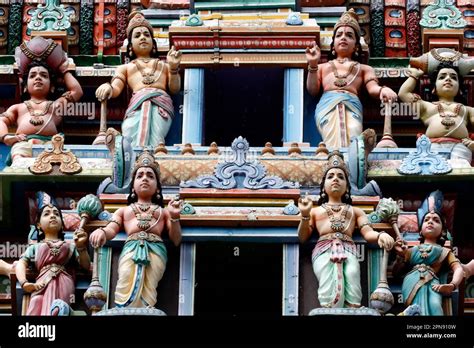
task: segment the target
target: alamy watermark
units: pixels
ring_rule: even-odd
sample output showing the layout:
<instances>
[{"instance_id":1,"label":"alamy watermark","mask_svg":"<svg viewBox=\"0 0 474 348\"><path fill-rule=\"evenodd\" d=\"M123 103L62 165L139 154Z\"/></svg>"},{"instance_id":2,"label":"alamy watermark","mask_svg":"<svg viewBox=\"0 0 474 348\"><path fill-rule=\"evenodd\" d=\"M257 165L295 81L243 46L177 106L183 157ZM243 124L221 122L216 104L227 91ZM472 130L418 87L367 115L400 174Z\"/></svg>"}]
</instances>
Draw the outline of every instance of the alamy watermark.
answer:
<instances>
[{"instance_id":1,"label":"alamy watermark","mask_svg":"<svg viewBox=\"0 0 474 348\"><path fill-rule=\"evenodd\" d=\"M395 116L410 117L415 120L420 119L420 105L417 103L392 102L391 102L389 103L381 103L380 107L381 107L380 113L382 117L389 116Z\"/></svg>"},{"instance_id":2,"label":"alamy watermark","mask_svg":"<svg viewBox=\"0 0 474 348\"><path fill-rule=\"evenodd\" d=\"M61 103L57 106L56 110L56 114L63 117L66 116L87 116L87 119L91 120L95 118L96 112L96 104L88 102L77 102L73 103L69 103L65 104Z\"/></svg>"},{"instance_id":3,"label":"alamy watermark","mask_svg":"<svg viewBox=\"0 0 474 348\"><path fill-rule=\"evenodd\" d=\"M27 244L23 244L11 243L8 240L7 242L0 244L0 259L5 258L19 258L26 250L28 246Z\"/></svg>"}]
</instances>

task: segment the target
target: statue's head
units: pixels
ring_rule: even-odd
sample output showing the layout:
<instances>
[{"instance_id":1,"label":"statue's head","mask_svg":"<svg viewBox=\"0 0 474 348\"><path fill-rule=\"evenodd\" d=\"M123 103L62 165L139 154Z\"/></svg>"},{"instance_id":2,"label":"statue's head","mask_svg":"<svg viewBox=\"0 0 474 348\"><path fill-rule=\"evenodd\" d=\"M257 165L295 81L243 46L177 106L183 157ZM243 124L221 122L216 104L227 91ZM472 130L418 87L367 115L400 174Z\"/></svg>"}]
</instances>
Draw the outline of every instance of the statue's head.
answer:
<instances>
[{"instance_id":1,"label":"statue's head","mask_svg":"<svg viewBox=\"0 0 474 348\"><path fill-rule=\"evenodd\" d=\"M159 166L151 153L146 150L137 158L132 175L131 188L131 192L127 199L128 203L129 204L137 202L139 197L149 197L153 203L157 204L163 207L163 203L162 190L160 182L160 175Z\"/></svg>"},{"instance_id":2,"label":"statue's head","mask_svg":"<svg viewBox=\"0 0 474 348\"><path fill-rule=\"evenodd\" d=\"M354 10L351 9L343 14L336 24L334 29L332 41L330 47L329 59L337 58L339 53L347 52L351 59L359 62L362 54L362 48L360 44L361 30L358 21L358 17Z\"/></svg>"},{"instance_id":3,"label":"statue's head","mask_svg":"<svg viewBox=\"0 0 474 348\"><path fill-rule=\"evenodd\" d=\"M422 217L420 235L419 239L420 243L424 242L426 237L429 235L436 238L436 242L443 247L447 238L447 231L446 222L443 214L439 211L435 210L430 210Z\"/></svg>"},{"instance_id":4,"label":"statue's head","mask_svg":"<svg viewBox=\"0 0 474 348\"><path fill-rule=\"evenodd\" d=\"M54 87L53 82L57 79L51 68L43 61L34 61L29 64L22 78L22 88L23 94L22 96L24 100L29 99L32 97L44 99L53 99Z\"/></svg>"},{"instance_id":5,"label":"statue's head","mask_svg":"<svg viewBox=\"0 0 474 348\"><path fill-rule=\"evenodd\" d=\"M153 28L148 20L146 20L142 13L135 11L129 15L129 23L127 27L127 39L128 37L127 53L131 60L137 58L137 53L150 57L157 57L158 55L157 45L153 37Z\"/></svg>"},{"instance_id":6,"label":"statue's head","mask_svg":"<svg viewBox=\"0 0 474 348\"><path fill-rule=\"evenodd\" d=\"M38 210L35 223L35 227L37 234L37 240L40 241L45 238L45 232L53 233L57 233L57 239L64 240L64 235L63 228L64 224L63 217L61 211L57 206L50 203L43 206Z\"/></svg>"},{"instance_id":7,"label":"statue's head","mask_svg":"<svg viewBox=\"0 0 474 348\"><path fill-rule=\"evenodd\" d=\"M431 83L433 87L432 94L438 98L443 97L450 99L453 99L458 102L464 104L465 102L462 91L463 85L463 80L462 76L459 72L458 67L449 62L442 62L434 72L430 76Z\"/></svg>"},{"instance_id":8,"label":"statue's head","mask_svg":"<svg viewBox=\"0 0 474 348\"><path fill-rule=\"evenodd\" d=\"M342 155L337 149L329 154L327 163L320 186L320 197L318 201L318 205L329 202L329 195L335 195L340 197L343 203L352 204L352 200L350 194L349 174Z\"/></svg>"}]
</instances>

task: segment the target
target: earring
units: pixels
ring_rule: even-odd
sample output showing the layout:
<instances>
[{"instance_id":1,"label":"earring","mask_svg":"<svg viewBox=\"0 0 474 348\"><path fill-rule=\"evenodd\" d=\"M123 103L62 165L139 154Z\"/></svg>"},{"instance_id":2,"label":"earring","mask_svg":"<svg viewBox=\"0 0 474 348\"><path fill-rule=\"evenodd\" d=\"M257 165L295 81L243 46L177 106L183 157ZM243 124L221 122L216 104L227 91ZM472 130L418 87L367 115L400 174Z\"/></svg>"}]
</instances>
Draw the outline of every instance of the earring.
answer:
<instances>
[{"instance_id":1,"label":"earring","mask_svg":"<svg viewBox=\"0 0 474 348\"><path fill-rule=\"evenodd\" d=\"M23 93L27 93L27 88L26 86L23 90Z\"/></svg>"},{"instance_id":2,"label":"earring","mask_svg":"<svg viewBox=\"0 0 474 348\"><path fill-rule=\"evenodd\" d=\"M130 48L128 52L129 57L131 57L133 52L132 48Z\"/></svg>"},{"instance_id":3,"label":"earring","mask_svg":"<svg viewBox=\"0 0 474 348\"><path fill-rule=\"evenodd\" d=\"M132 190L132 194L131 192L130 197L132 200L135 200L137 196L136 195L135 191Z\"/></svg>"},{"instance_id":4,"label":"earring","mask_svg":"<svg viewBox=\"0 0 474 348\"><path fill-rule=\"evenodd\" d=\"M350 199L350 196L348 192L346 192L344 196L345 199L348 200Z\"/></svg>"},{"instance_id":5,"label":"earring","mask_svg":"<svg viewBox=\"0 0 474 348\"><path fill-rule=\"evenodd\" d=\"M327 196L325 192L324 191L321 193L321 197L322 199L326 199Z\"/></svg>"},{"instance_id":6,"label":"earring","mask_svg":"<svg viewBox=\"0 0 474 348\"><path fill-rule=\"evenodd\" d=\"M358 57L359 55L358 51L355 51L355 56Z\"/></svg>"},{"instance_id":7,"label":"earring","mask_svg":"<svg viewBox=\"0 0 474 348\"><path fill-rule=\"evenodd\" d=\"M156 50L154 46L152 49L152 54L155 54L156 52Z\"/></svg>"},{"instance_id":8,"label":"earring","mask_svg":"<svg viewBox=\"0 0 474 348\"><path fill-rule=\"evenodd\" d=\"M334 57L336 54L335 50L333 49L331 52Z\"/></svg>"},{"instance_id":9,"label":"earring","mask_svg":"<svg viewBox=\"0 0 474 348\"><path fill-rule=\"evenodd\" d=\"M161 197L161 196L157 191L156 196L156 197L159 201Z\"/></svg>"}]
</instances>

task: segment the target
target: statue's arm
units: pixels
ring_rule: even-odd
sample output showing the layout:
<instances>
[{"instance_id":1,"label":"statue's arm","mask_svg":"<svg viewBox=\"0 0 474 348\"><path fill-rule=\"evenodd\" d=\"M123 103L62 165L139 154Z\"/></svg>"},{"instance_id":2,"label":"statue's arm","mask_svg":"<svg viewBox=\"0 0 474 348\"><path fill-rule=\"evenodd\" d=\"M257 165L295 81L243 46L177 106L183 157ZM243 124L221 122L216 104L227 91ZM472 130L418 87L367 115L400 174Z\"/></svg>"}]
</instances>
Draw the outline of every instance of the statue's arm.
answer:
<instances>
[{"instance_id":1,"label":"statue's arm","mask_svg":"<svg viewBox=\"0 0 474 348\"><path fill-rule=\"evenodd\" d=\"M170 201L168 207L164 211L169 238L173 241L174 245L177 246L181 243L182 234L179 216L180 208L181 201Z\"/></svg>"},{"instance_id":2,"label":"statue's arm","mask_svg":"<svg viewBox=\"0 0 474 348\"><path fill-rule=\"evenodd\" d=\"M17 122L18 114L18 110L19 104L15 104L15 105L10 106L5 112L0 114L0 141L1 141L5 143L9 142L6 144L11 146L11 144L10 143L15 136L16 138L16 135L8 135L8 127L11 126L15 125ZM9 140L5 142L8 138Z\"/></svg>"},{"instance_id":3,"label":"statue's arm","mask_svg":"<svg viewBox=\"0 0 474 348\"><path fill-rule=\"evenodd\" d=\"M423 71L419 69L413 69L411 68L406 70L406 74L410 77L401 85L398 96L402 102L409 103L417 104L418 110L420 117L424 121L432 115L426 115L426 102L422 100L418 94L413 93L416 87L419 78L423 75Z\"/></svg>"},{"instance_id":4,"label":"statue's arm","mask_svg":"<svg viewBox=\"0 0 474 348\"><path fill-rule=\"evenodd\" d=\"M379 247L384 248L388 250L392 249L394 244L394 240L388 233L382 232L378 232L374 230L369 222L368 218L364 211L360 208L354 207L354 213L356 218L357 226L360 230L361 234L366 241L370 243L378 243Z\"/></svg>"},{"instance_id":5,"label":"statue's arm","mask_svg":"<svg viewBox=\"0 0 474 348\"><path fill-rule=\"evenodd\" d=\"M300 211L301 215L301 219L298 228L298 237L300 242L303 243L307 241L311 236L313 230L313 226L316 226L316 214L315 209L317 208L312 208L313 204L312 200L308 198L304 197L299 199L298 203L298 207Z\"/></svg>"},{"instance_id":6,"label":"statue's arm","mask_svg":"<svg viewBox=\"0 0 474 348\"><path fill-rule=\"evenodd\" d=\"M115 98L119 96L125 87L127 79L127 66L128 65L124 64L117 67L115 73L114 77L113 77L111 82L112 90L112 94L111 98Z\"/></svg>"}]
</instances>

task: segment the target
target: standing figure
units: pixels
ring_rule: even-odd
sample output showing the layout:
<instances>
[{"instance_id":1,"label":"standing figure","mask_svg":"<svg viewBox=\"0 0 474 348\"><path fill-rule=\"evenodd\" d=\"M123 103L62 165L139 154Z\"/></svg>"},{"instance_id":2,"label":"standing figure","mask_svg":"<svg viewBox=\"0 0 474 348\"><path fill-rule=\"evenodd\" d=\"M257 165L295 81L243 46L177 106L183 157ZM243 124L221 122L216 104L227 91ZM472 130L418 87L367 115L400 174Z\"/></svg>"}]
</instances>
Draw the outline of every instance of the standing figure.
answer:
<instances>
[{"instance_id":1,"label":"standing figure","mask_svg":"<svg viewBox=\"0 0 474 348\"><path fill-rule=\"evenodd\" d=\"M181 87L181 81L179 73L179 66L181 58L181 52L175 50L173 45L167 56L167 63L163 62L158 58L157 46L153 36L153 28L140 12L133 12L130 16L127 32L128 40L127 53L132 62L117 67L115 75L111 82L100 85L96 92L96 97L101 101L119 96L127 84L133 90L133 95L129 103L122 126L122 134L133 140L132 146L157 146L160 142L164 142L171 125L174 114L173 102L166 91L168 90L173 94L178 93Z\"/></svg>"},{"instance_id":2,"label":"standing figure","mask_svg":"<svg viewBox=\"0 0 474 348\"><path fill-rule=\"evenodd\" d=\"M115 303L117 307L153 307L157 299L157 285L163 276L167 261L167 251L162 238L163 233L167 229L169 237L177 247L180 243L181 239L180 215L181 201L170 201L167 208L163 209L163 200L161 186L159 180L159 168L153 156L145 150L138 158L132 175L131 193L128 197L128 206L121 208L116 211L106 227L95 230L90 237L90 242L95 248L104 245L107 240L113 239L120 230L124 230L128 236L120 256L117 285L115 295Z\"/></svg>"},{"instance_id":3,"label":"standing figure","mask_svg":"<svg viewBox=\"0 0 474 348\"><path fill-rule=\"evenodd\" d=\"M420 118L427 127L426 134L432 143L432 150L442 148L451 150L451 158L458 158L467 160L470 163L472 159L472 151L474 151L474 141L469 138L468 123L474 124L474 108L464 105L460 97L463 84L458 68L447 62L439 64L436 70L430 76L433 87L432 95L437 97L437 101L430 102L422 100L419 95L413 93L418 80L424 74L423 70L410 68L406 73L410 76L402 85L399 92L399 96L402 101L408 103L413 103L418 111Z\"/></svg>"},{"instance_id":4,"label":"standing figure","mask_svg":"<svg viewBox=\"0 0 474 348\"><path fill-rule=\"evenodd\" d=\"M301 219L298 229L298 235L301 243L307 241L310 237L313 230L318 230L319 238L312 254L313 269L319 283L318 292L318 299L322 307L361 307L362 291L360 281L360 267L356 252L356 246L352 238L354 232L357 227L366 241L370 243L377 243L382 248L389 250L393 247L394 241L389 234L376 232L372 228L365 213L359 208L353 207L348 180L349 176L343 158L337 150L330 154L320 187L321 191L318 207L312 208L313 202L307 198L300 198L298 206L301 212Z\"/></svg>"},{"instance_id":5,"label":"standing figure","mask_svg":"<svg viewBox=\"0 0 474 348\"><path fill-rule=\"evenodd\" d=\"M22 103L13 105L0 115L0 140L7 145L12 147L10 155L12 160L18 157L32 157L32 144L44 144L50 142L52 136L58 133L57 127L62 122L63 110L67 110L67 103L79 101L83 93L79 83L70 72L64 72L64 81L68 91L55 101L51 101L51 95L54 89L54 83L56 76L47 64L43 62L33 61L27 68L22 80L22 89L25 94L26 100ZM16 134L8 134L8 127L17 124Z\"/></svg>"},{"instance_id":6,"label":"standing figure","mask_svg":"<svg viewBox=\"0 0 474 348\"><path fill-rule=\"evenodd\" d=\"M419 225L421 225L420 236L420 244L409 249L404 248L399 245L394 246L397 253L403 257L406 264L408 264L411 270L404 278L402 286L402 293L404 301L407 306L414 304L418 304L421 309L421 315L443 315L442 299L442 295L447 296L451 295L453 291L457 289L461 282L464 276L463 268L461 264L450 249L444 247L447 235L447 231L445 219L440 210L441 206L437 206L432 194L427 200L428 211L423 215L419 214ZM453 276L451 282L447 284L447 271L453 270Z\"/></svg>"},{"instance_id":7,"label":"standing figure","mask_svg":"<svg viewBox=\"0 0 474 348\"><path fill-rule=\"evenodd\" d=\"M349 146L351 137L359 135L363 132L363 109L358 96L364 86L371 97L378 98L385 102L395 101L397 97L396 93L388 87L379 85L374 69L367 65L359 63L362 52L360 41L360 27L358 23L358 18L353 9L343 14L335 26L329 61L318 65L321 55L320 49L315 43L306 49L306 56L308 64L307 90L315 98L323 86L323 94L317 105L315 113L316 124L323 141L329 148L336 149Z\"/></svg>"},{"instance_id":8,"label":"standing figure","mask_svg":"<svg viewBox=\"0 0 474 348\"><path fill-rule=\"evenodd\" d=\"M87 249L87 234L83 231L77 231L74 235L74 243L64 240L63 219L61 212L56 206L49 204L42 207L37 213L36 226L38 238L38 243L30 245L15 266L16 276L23 290L31 294L31 298L26 315L50 315L53 300L60 299L67 304L73 303L75 290L74 272L74 266L79 266L89 271L90 261ZM26 277L26 269L31 263L39 273L34 283L29 282Z\"/></svg>"}]
</instances>

